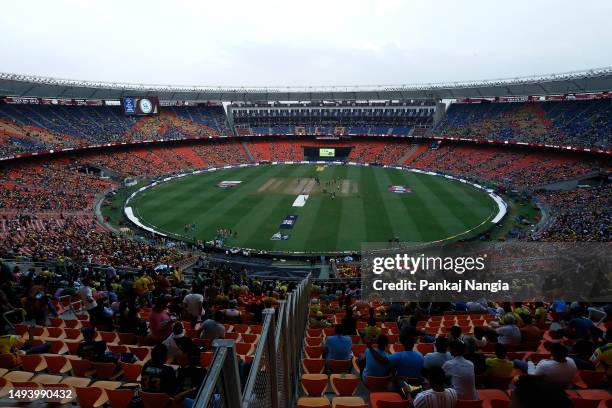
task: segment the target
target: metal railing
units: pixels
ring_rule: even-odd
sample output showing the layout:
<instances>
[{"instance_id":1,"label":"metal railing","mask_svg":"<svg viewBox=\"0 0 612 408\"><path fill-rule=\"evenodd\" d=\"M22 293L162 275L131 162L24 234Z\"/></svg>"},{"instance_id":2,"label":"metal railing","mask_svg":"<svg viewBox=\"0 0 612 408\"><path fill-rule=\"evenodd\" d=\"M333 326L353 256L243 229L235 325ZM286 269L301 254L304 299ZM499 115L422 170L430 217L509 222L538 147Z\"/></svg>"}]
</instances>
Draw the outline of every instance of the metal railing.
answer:
<instances>
[{"instance_id":1,"label":"metal railing","mask_svg":"<svg viewBox=\"0 0 612 408\"><path fill-rule=\"evenodd\" d=\"M286 300L281 301L277 309L267 309L263 311L263 326L252 362L238 362L233 340L217 340L212 344L215 349L212 363L205 382L200 389L193 406L199 407L230 408L282 408L294 406L297 395L302 343L306 327L307 311L310 278L306 278L288 295ZM240 373L248 370L248 375L243 384Z\"/></svg>"}]
</instances>

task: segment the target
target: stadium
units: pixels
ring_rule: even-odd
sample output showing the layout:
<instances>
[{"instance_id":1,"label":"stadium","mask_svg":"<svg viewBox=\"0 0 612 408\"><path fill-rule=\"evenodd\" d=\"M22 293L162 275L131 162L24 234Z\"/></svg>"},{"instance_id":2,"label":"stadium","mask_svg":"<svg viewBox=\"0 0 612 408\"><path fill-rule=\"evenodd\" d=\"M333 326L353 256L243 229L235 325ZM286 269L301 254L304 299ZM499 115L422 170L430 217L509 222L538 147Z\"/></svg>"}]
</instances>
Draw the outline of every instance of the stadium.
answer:
<instances>
[{"instance_id":1,"label":"stadium","mask_svg":"<svg viewBox=\"0 0 612 408\"><path fill-rule=\"evenodd\" d=\"M187 86L71 79L16 73L0 73L0 405L106 408L199 407L397 408L612 407L612 293L610 263L612 228L612 67L514 78L385 86ZM370 257L400 251L423 257L432 249L439 260L467 259L484 251L500 265L480 274L434 280L431 271L421 283L436 295L410 290L410 277L400 271L390 282L386 270L372 283Z\"/></svg>"}]
</instances>

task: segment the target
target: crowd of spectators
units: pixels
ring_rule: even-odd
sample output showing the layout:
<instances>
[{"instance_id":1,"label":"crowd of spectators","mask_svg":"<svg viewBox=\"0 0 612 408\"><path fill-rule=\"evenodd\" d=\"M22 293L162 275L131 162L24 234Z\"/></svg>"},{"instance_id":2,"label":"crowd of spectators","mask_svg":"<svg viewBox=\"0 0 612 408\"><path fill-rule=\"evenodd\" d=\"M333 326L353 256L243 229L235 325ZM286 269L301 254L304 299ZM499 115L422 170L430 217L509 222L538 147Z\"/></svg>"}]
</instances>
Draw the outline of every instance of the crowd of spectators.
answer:
<instances>
[{"instance_id":1,"label":"crowd of spectators","mask_svg":"<svg viewBox=\"0 0 612 408\"><path fill-rule=\"evenodd\" d=\"M550 227L543 231L539 239L557 242L586 242L591 241L608 242L612 241L612 188L610 184L598 186L578 188L574 190L567 191L545 192L538 195L539 200L549 207L554 221Z\"/></svg>"},{"instance_id":2,"label":"crowd of spectators","mask_svg":"<svg viewBox=\"0 0 612 408\"><path fill-rule=\"evenodd\" d=\"M223 107L162 107L159 115L142 117L124 115L120 106L67 106L45 105L22 105L0 104L0 157L11 156L15 154L59 148L67 148L117 142L127 142L167 138L217 137L231 135Z\"/></svg>"},{"instance_id":3,"label":"crowd of spectators","mask_svg":"<svg viewBox=\"0 0 612 408\"><path fill-rule=\"evenodd\" d=\"M510 103L452 104L448 110L446 118L432 130L436 136L481 139L488 139L519 142L607 149L612 147L610 132L612 128L612 99L595 100L536 102Z\"/></svg>"},{"instance_id":4,"label":"crowd of spectators","mask_svg":"<svg viewBox=\"0 0 612 408\"><path fill-rule=\"evenodd\" d=\"M384 303L360 299L353 286L342 283L328 283L314 286L310 310L310 326L326 329L327 337L323 338L323 355L329 365L329 361L355 358L359 376L366 388L370 388L374 377L378 381L387 378L389 388L402 393L406 399L414 399L414 405L426 407L455 406L457 400L480 400L479 390L484 388L520 390L522 381L529 382L536 376L544 387L561 391L575 388L581 371L600 372L598 387L610 379L612 340L609 329L612 304L569 302L558 299L550 303L500 303L487 301L447 303ZM433 400L447 399L446 406ZM535 401L540 401L537 396L530 395ZM361 343L365 348L354 348Z\"/></svg>"}]
</instances>

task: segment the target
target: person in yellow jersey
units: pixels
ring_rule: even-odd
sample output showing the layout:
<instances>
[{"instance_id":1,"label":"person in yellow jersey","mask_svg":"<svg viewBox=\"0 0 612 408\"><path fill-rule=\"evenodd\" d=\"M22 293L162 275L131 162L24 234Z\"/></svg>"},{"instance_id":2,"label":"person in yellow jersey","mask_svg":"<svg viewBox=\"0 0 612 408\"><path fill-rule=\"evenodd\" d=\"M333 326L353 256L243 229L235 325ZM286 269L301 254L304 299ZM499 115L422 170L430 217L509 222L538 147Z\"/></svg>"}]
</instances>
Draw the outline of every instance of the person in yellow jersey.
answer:
<instances>
[{"instance_id":1,"label":"person in yellow jersey","mask_svg":"<svg viewBox=\"0 0 612 408\"><path fill-rule=\"evenodd\" d=\"M608 329L606 333L606 339L607 343L596 349L591 357L591 361L595 366L597 370L606 372L609 379L612 375L612 334L611 329Z\"/></svg>"}]
</instances>

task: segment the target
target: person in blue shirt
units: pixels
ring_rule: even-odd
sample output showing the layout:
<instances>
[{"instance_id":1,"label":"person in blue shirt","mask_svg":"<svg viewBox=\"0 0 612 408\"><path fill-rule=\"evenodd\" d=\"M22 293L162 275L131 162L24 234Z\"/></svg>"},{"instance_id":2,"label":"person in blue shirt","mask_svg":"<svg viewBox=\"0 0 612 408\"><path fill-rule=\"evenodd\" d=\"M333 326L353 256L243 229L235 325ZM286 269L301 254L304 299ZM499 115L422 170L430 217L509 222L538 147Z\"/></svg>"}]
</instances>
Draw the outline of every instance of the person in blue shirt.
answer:
<instances>
[{"instance_id":1,"label":"person in blue shirt","mask_svg":"<svg viewBox=\"0 0 612 408\"><path fill-rule=\"evenodd\" d=\"M324 355L327 360L348 360L352 359L352 342L349 336L344 335L344 329L341 324L337 324L334 329L335 335L327 337L324 347Z\"/></svg>"},{"instance_id":2,"label":"person in blue shirt","mask_svg":"<svg viewBox=\"0 0 612 408\"><path fill-rule=\"evenodd\" d=\"M391 371L391 366L388 360L389 360L390 354L386 352L389 342L388 336L382 334L377 337L377 344L375 348L373 344L371 344L365 353L365 367L362 373L362 377L370 376L381 377L388 376Z\"/></svg>"},{"instance_id":3,"label":"person in blue shirt","mask_svg":"<svg viewBox=\"0 0 612 408\"><path fill-rule=\"evenodd\" d=\"M415 343L413 338L406 337L401 339L401 342L404 347L404 351L395 353L390 356L389 359L391 365L395 371L396 375L402 377L417 378L421 378L424 361L423 355L417 351L412 351Z\"/></svg>"}]
</instances>

